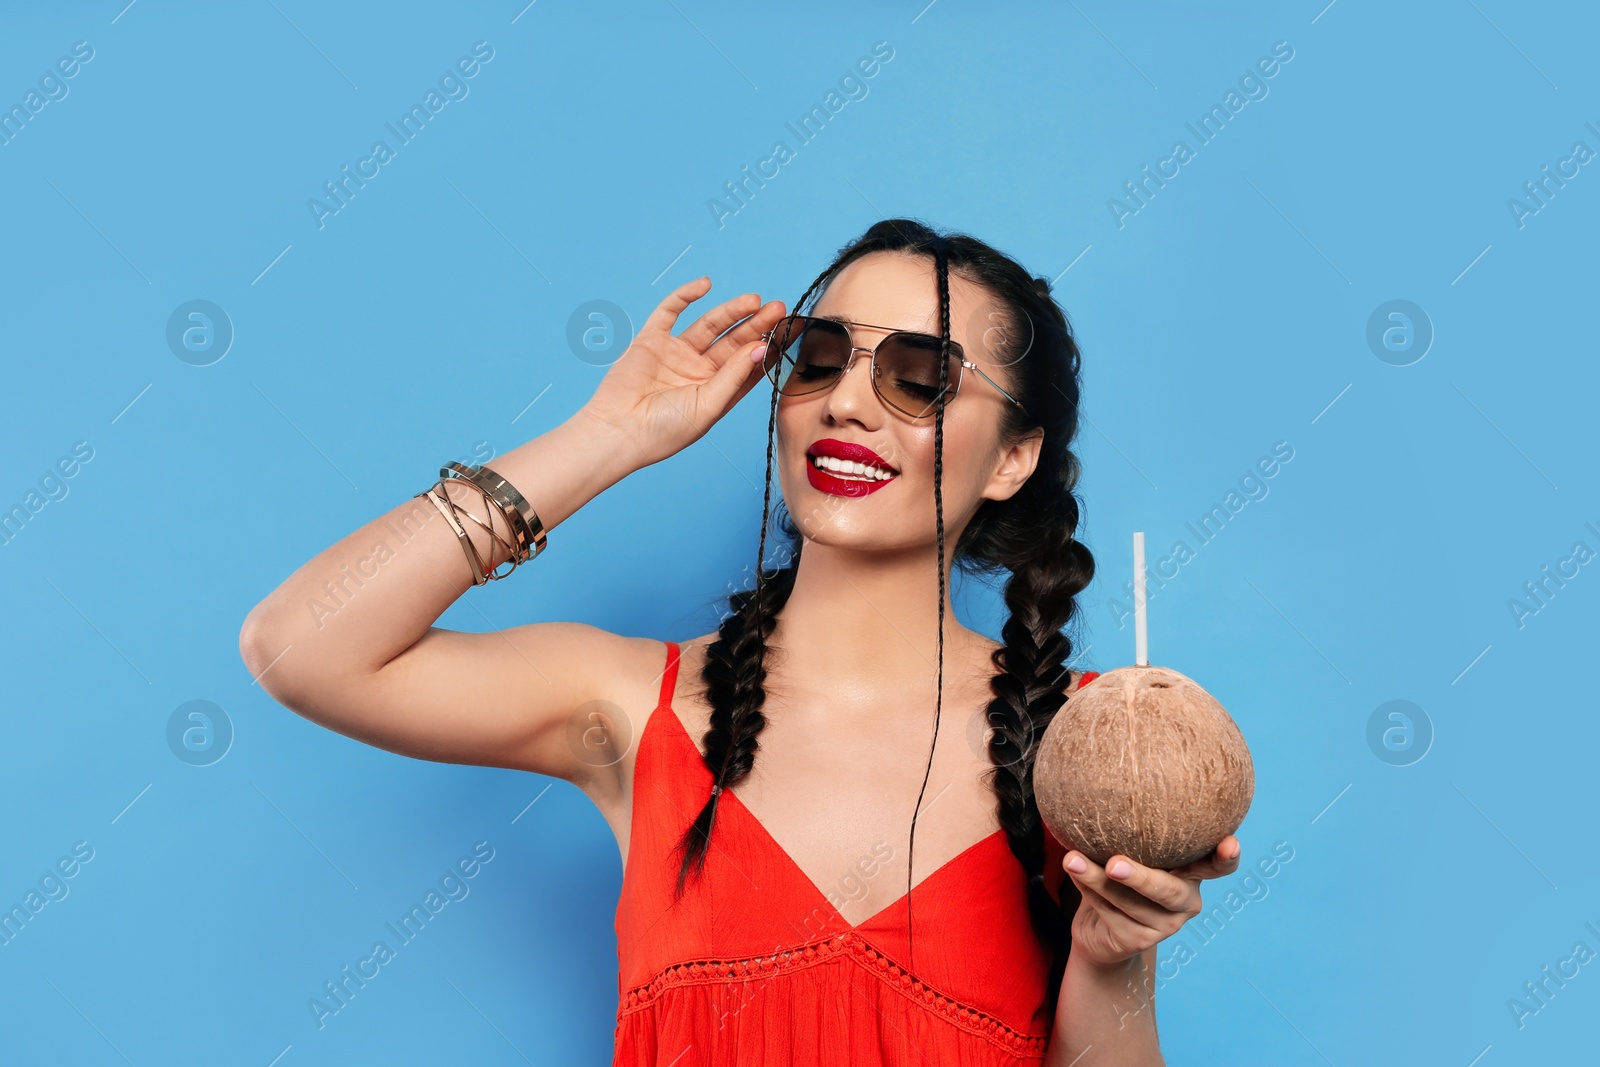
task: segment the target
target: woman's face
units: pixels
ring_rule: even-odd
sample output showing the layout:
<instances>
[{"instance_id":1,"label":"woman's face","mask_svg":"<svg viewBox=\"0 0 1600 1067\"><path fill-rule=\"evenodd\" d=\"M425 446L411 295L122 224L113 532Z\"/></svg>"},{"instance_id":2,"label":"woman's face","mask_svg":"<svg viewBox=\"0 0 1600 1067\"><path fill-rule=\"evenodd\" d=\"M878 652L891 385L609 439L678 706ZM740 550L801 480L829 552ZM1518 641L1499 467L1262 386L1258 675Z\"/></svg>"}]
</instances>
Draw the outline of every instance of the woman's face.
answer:
<instances>
[{"instance_id":1,"label":"woman's face","mask_svg":"<svg viewBox=\"0 0 1600 1067\"><path fill-rule=\"evenodd\" d=\"M872 387L868 352L859 352L855 363L831 388L801 396L779 396L776 426L779 481L788 511L807 540L858 549L893 550L936 544L934 491L935 417L914 420L887 406ZM947 554L983 499L1007 499L1020 487L1037 463L1039 433L1008 447L1000 441L1001 418L1010 402L977 373L966 370L958 394L948 399L944 415L942 496ZM809 314L815 317L836 317L881 328L848 326L854 346L870 350L895 329L940 335L940 306L933 258L878 251L855 260L835 277ZM951 340L965 349L965 356L1011 392L1014 378L1001 363L1005 354L985 344L1000 338L998 303L987 289L949 272ZM838 442L870 448L893 473L882 485L848 473L816 471L813 457L820 442Z\"/></svg>"}]
</instances>

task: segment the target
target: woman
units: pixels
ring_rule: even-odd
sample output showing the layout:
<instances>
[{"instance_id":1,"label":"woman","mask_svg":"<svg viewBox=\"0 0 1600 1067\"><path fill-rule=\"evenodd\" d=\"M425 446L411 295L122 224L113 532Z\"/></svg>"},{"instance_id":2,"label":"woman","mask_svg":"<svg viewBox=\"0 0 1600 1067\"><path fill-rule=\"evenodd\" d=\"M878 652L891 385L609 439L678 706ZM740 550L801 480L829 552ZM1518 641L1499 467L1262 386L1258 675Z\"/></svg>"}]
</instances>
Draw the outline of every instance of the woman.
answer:
<instances>
[{"instance_id":1,"label":"woman","mask_svg":"<svg viewBox=\"0 0 1600 1067\"><path fill-rule=\"evenodd\" d=\"M277 700L315 722L384 749L423 759L525 769L579 785L612 825L625 861L617 921L620 973L615 1063L1162 1064L1151 1002L1156 945L1200 909L1199 881L1235 871L1241 846L1231 834L1206 859L1169 873L1113 857L1105 868L1064 847L1042 826L1030 783L1036 741L1065 700L1092 676L1066 670L1076 598L1094 572L1076 531L1078 347L1046 283L985 243L897 218L878 223L844 249L800 299L796 316L749 293L709 310L675 337L677 316L709 290L708 277L684 284L661 303L588 401L565 423L497 459L491 472L466 468L313 558L251 612L240 638L245 661ZM473 635L430 626L468 587L538 553L541 535L629 472L671 456L699 438L764 376L770 383L766 500L776 460L788 545L784 565L732 596L719 629L679 645L557 622ZM1002 645L959 625L945 605L953 565L978 575L1007 571ZM304 608L372 552L383 541L382 567L328 617Z\"/></svg>"}]
</instances>

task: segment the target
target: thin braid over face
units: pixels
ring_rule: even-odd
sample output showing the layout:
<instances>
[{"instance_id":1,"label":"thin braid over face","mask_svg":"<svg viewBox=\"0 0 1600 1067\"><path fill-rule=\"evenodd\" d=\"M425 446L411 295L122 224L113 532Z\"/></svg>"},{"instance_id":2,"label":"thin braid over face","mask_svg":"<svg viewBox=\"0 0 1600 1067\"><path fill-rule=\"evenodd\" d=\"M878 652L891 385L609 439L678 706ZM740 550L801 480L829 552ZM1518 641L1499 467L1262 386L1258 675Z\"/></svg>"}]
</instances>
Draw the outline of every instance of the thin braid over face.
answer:
<instances>
[{"instance_id":1,"label":"thin braid over face","mask_svg":"<svg viewBox=\"0 0 1600 1067\"><path fill-rule=\"evenodd\" d=\"M936 699L933 732L924 779L912 820L908 857L906 893L908 932L908 965L914 969L914 928L911 893L913 888L914 848L916 821L926 789L937 741L942 708L943 670L943 627L946 601L945 560L946 556L942 501L943 445L944 413L948 401L950 336L948 266L948 242L942 237L936 237L933 243L937 284L940 301L940 361L938 391L935 411L934 492L937 544L938 621L937 646Z\"/></svg>"}]
</instances>

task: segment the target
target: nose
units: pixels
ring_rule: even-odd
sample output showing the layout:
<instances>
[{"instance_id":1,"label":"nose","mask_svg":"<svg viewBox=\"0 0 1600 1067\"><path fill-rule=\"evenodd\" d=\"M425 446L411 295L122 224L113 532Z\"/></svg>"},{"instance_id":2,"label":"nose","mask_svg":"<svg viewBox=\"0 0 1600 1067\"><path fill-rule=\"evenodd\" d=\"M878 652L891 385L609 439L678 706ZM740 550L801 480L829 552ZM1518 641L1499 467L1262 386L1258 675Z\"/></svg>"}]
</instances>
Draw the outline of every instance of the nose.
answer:
<instances>
[{"instance_id":1,"label":"nose","mask_svg":"<svg viewBox=\"0 0 1600 1067\"><path fill-rule=\"evenodd\" d=\"M871 383L871 350L858 347L853 349L851 357L844 370L826 395L825 414L835 422L853 419L859 422L863 413L870 418L874 408L878 406L878 399Z\"/></svg>"}]
</instances>

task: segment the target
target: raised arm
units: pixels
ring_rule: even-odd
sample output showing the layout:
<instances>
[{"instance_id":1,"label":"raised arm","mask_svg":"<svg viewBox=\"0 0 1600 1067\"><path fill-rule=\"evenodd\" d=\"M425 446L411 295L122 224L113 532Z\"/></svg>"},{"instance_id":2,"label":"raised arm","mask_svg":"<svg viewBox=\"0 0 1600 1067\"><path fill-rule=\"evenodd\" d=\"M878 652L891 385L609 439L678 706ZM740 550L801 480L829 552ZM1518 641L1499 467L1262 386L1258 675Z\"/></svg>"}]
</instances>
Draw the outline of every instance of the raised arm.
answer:
<instances>
[{"instance_id":1,"label":"raised arm","mask_svg":"<svg viewBox=\"0 0 1600 1067\"><path fill-rule=\"evenodd\" d=\"M462 545L444 517L427 499L415 496L351 533L304 564L250 611L240 632L240 652L249 671L276 700L313 722L376 747L426 760L525 769L583 784L593 769L568 739L568 726L584 704L596 699L634 706L659 672L657 641L620 636L581 623L536 623L482 634L452 631L432 625L473 583ZM492 469L523 493L549 531L629 472L671 455L699 438L761 378L750 351L784 311L777 302L765 306L751 293L709 310L678 337L670 332L679 314L710 287L704 277L680 287L661 303L587 403L564 423L492 461ZM447 482L442 490L511 540L505 521L471 487ZM487 568L499 567L507 555L480 526L462 520ZM561 566L560 535L553 534L550 548L530 566Z\"/></svg>"}]
</instances>

